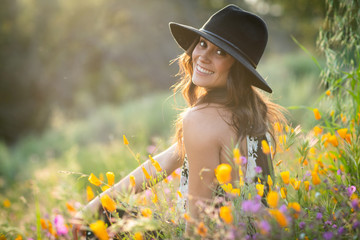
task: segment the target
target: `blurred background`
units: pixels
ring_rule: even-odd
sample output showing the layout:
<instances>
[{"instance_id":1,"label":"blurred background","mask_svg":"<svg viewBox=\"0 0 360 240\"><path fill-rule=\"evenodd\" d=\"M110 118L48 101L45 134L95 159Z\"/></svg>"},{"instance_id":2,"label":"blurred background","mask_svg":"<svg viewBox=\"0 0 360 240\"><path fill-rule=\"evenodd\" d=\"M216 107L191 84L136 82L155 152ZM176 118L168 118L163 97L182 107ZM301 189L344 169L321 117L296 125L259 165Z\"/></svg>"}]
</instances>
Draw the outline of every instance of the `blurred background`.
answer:
<instances>
[{"instance_id":1,"label":"blurred background","mask_svg":"<svg viewBox=\"0 0 360 240\"><path fill-rule=\"evenodd\" d=\"M272 99L285 107L300 106L291 112L289 119L295 125L301 123L304 128L311 126L314 120L311 112L301 106L314 106L322 90L320 84L320 70L312 59L312 55L322 64L322 58L316 50L316 41L319 28L323 22L325 14L325 0L236 0L151 0L2 0L0 11L0 191L3 197L16 199L20 195L31 198L32 194L19 191L35 183L39 186L53 186L49 193L57 199L60 193L69 194L71 185L80 190L83 185L59 173L60 170L84 173L114 171L118 178L137 165L122 144L122 135L126 134L135 151L147 156L169 146L173 132L173 122L184 103L179 96L173 96L170 88L176 80L177 64L169 65L170 61L182 52L173 40L168 28L168 22L173 21L198 27L215 11L228 4L233 3L262 16L268 24L270 36L268 46L259 66L259 71L268 81L274 92ZM312 54L304 52L294 41L292 36ZM58 189L63 185L63 191Z\"/></svg>"}]
</instances>

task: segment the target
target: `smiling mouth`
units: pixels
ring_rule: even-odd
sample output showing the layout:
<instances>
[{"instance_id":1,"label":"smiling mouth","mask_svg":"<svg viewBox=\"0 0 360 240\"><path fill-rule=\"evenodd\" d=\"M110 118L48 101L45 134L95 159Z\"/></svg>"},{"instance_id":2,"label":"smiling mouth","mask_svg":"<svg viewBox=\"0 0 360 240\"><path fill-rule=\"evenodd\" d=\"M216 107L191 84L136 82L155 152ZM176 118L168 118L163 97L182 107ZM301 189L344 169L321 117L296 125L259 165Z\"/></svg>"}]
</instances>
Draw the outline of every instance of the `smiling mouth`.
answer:
<instances>
[{"instance_id":1,"label":"smiling mouth","mask_svg":"<svg viewBox=\"0 0 360 240\"><path fill-rule=\"evenodd\" d=\"M200 73L209 74L209 75L215 73L202 67L198 65L196 65L196 70L200 72Z\"/></svg>"}]
</instances>

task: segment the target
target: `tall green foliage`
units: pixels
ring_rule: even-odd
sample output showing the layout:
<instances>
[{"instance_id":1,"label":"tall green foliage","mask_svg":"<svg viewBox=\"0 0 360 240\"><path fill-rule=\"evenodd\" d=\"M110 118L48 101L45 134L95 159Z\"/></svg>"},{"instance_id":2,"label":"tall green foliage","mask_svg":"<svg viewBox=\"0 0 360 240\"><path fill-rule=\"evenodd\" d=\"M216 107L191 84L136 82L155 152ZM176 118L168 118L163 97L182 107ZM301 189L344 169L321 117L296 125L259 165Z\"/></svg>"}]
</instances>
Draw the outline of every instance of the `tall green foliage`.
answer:
<instances>
[{"instance_id":1,"label":"tall green foliage","mask_svg":"<svg viewBox=\"0 0 360 240\"><path fill-rule=\"evenodd\" d=\"M331 97L325 100L323 104L331 107L327 108L334 110L332 117L325 121L326 126L330 129L347 128L353 133L351 139L352 144L346 144L345 152L340 152L342 155L341 159L351 176L350 183L360 186L360 141L359 137L360 133L360 64L360 2L357 0L348 0L344 1L334 0L327 0L327 15L319 34L318 45L326 57L326 65L322 72L322 80L331 92Z\"/></svg>"}]
</instances>

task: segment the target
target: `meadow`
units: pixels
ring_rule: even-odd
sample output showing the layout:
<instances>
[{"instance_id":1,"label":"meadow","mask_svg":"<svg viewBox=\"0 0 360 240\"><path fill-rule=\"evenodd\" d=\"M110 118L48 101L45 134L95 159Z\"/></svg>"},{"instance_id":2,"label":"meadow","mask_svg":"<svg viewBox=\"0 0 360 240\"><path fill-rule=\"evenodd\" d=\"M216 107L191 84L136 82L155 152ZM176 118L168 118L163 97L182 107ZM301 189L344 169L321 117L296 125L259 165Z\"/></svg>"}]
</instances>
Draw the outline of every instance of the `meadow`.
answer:
<instances>
[{"instance_id":1,"label":"meadow","mask_svg":"<svg viewBox=\"0 0 360 240\"><path fill-rule=\"evenodd\" d=\"M335 62L334 53L329 46L325 47L325 59L319 62L303 52L269 57L259 70L268 80L274 91L274 100L289 109L289 125L275 124L277 146L274 158L275 178L259 179L252 183L244 183L242 174L246 158L241 156L238 149L233 148L233 161L217 166L216 177L225 194L215 199L212 204L197 203L202 210L202 217L196 220L185 214L177 214L176 201L184 197L177 190L179 170L168 176L159 171L157 179L150 179L149 189L138 195L131 194L133 184L129 186L127 194L119 194L118 202L105 197L101 202L106 212L106 218L111 218L114 222L108 229L103 219L89 217L85 219L90 233L101 239L116 237L123 239L184 239L184 223L192 227L193 239L357 239L360 235L360 201L358 196L360 177L360 88L359 83L360 73L358 49L352 50L355 61L349 61L341 53ZM72 239L71 219L78 210L98 193L109 187L150 155L154 155L170 145L173 123L183 104L180 96L172 96L170 92L158 92L136 99L130 99L120 106L105 105L91 111L84 119L66 119L60 111L54 111L51 127L40 135L30 135L11 147L0 143L1 170L0 187L0 239ZM230 184L229 174L232 170L238 172L240 181ZM263 143L262 148L264 152L274 154L274 148ZM115 212L120 209L125 210L126 216L120 219ZM358 44L345 45L346 50ZM136 211L136 216L132 216L132 210Z\"/></svg>"}]
</instances>

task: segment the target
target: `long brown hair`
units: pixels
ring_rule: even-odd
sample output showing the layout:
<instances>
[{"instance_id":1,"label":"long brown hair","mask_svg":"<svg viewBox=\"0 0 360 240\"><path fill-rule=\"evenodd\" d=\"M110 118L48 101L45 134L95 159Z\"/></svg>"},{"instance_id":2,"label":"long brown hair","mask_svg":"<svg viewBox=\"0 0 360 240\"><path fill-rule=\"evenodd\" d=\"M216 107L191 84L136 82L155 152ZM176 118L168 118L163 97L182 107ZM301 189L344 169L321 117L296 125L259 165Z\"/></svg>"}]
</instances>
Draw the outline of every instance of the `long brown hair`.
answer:
<instances>
[{"instance_id":1,"label":"long brown hair","mask_svg":"<svg viewBox=\"0 0 360 240\"><path fill-rule=\"evenodd\" d=\"M177 76L180 76L180 81L173 86L174 93L181 92L189 107L193 107L200 104L207 103L215 103L220 104L232 112L232 118L229 124L237 134L238 139L241 140L248 136L263 136L268 132L274 137L273 126L275 122L285 123L287 122L282 112L286 112L284 108L270 101L270 99L254 87L248 81L250 75L243 65L236 60L230 71L230 77L228 78L226 88L220 89L205 90L205 89L197 86L192 82L193 64L191 54L198 42L198 38L189 48L189 49L173 61L178 61L179 69ZM178 144L179 151L184 157L183 136L183 130L182 126L183 118L183 114L186 110L178 117L176 124L176 131L175 138Z\"/></svg>"}]
</instances>

